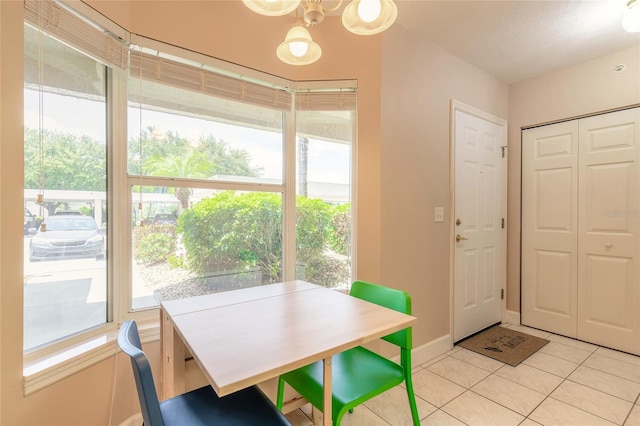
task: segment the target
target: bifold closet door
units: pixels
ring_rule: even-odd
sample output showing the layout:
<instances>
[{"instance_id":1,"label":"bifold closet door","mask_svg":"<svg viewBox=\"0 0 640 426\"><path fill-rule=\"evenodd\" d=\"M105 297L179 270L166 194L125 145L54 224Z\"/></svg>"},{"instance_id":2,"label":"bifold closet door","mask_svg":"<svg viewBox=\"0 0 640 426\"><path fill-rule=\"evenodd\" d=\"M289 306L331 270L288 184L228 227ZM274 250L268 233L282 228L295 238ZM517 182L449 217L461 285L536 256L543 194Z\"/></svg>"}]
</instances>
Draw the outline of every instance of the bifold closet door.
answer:
<instances>
[{"instance_id":1,"label":"bifold closet door","mask_svg":"<svg viewBox=\"0 0 640 426\"><path fill-rule=\"evenodd\" d=\"M621 350L640 354L640 277L639 273L640 237L640 176L639 172L640 108L586 118L579 121L579 142L578 239L578 338Z\"/></svg>"},{"instance_id":2,"label":"bifold closet door","mask_svg":"<svg viewBox=\"0 0 640 426\"><path fill-rule=\"evenodd\" d=\"M521 323L572 337L577 337L577 296L578 274L577 225L578 157L578 121L572 121L523 131L522 156L522 200Z\"/></svg>"}]
</instances>

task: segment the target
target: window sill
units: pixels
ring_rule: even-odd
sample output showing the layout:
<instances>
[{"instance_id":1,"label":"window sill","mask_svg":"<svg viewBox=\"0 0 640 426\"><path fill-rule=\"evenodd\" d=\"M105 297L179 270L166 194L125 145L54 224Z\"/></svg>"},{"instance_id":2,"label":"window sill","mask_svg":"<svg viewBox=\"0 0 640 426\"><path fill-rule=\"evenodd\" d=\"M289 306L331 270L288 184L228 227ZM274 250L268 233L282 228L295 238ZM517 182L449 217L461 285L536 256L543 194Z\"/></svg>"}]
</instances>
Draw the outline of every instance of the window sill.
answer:
<instances>
[{"instance_id":1,"label":"window sill","mask_svg":"<svg viewBox=\"0 0 640 426\"><path fill-rule=\"evenodd\" d=\"M85 334L79 339L65 345L61 349L47 351L41 355L25 355L23 374L24 395L27 396L115 355L117 351L117 329L114 324L109 324L95 331L91 335ZM145 343L160 340L160 328L158 320L141 323L139 329L141 340Z\"/></svg>"}]
</instances>

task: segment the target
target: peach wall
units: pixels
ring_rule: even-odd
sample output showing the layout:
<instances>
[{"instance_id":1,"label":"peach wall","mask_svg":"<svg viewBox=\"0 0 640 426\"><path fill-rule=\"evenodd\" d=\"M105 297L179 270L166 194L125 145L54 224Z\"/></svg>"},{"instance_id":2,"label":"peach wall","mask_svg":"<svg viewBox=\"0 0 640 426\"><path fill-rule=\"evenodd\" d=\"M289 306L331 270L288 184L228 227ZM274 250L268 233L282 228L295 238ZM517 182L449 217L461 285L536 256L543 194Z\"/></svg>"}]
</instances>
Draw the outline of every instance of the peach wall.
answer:
<instances>
[{"instance_id":1,"label":"peach wall","mask_svg":"<svg viewBox=\"0 0 640 426\"><path fill-rule=\"evenodd\" d=\"M520 237L521 127L528 126L588 114L640 103L640 45L593 60L553 72L512 85L509 90L509 150L508 223L510 224L508 238L508 270L507 309L520 313ZM626 64L626 71L616 74L612 69L619 64Z\"/></svg>"},{"instance_id":2,"label":"peach wall","mask_svg":"<svg viewBox=\"0 0 640 426\"><path fill-rule=\"evenodd\" d=\"M430 42L417 40L400 26L395 26L386 32L383 41L382 84L382 283L408 289L413 299L413 312L420 319L413 332L416 345L424 344L451 333L450 286L450 157L450 100L454 99L506 120L508 112L508 89L506 85ZM445 222L434 223L434 210L437 205L445 208Z\"/></svg>"}]
</instances>

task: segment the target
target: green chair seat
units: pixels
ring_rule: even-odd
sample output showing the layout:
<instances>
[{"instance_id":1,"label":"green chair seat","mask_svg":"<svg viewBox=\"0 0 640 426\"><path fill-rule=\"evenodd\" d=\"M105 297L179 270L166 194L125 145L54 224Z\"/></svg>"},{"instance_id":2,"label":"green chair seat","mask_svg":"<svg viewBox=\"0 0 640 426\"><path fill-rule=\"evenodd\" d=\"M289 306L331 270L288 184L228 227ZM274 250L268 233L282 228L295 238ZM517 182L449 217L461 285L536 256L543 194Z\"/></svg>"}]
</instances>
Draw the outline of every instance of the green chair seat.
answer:
<instances>
[{"instance_id":1,"label":"green chair seat","mask_svg":"<svg viewBox=\"0 0 640 426\"><path fill-rule=\"evenodd\" d=\"M404 381L404 371L403 367L363 347L357 347L335 355L332 359L332 375L333 409L337 413L347 411L382 392L400 384ZM301 389L309 401L320 410L323 411L323 363L319 361L283 375L283 380L296 390ZM351 380L358 376L361 380Z\"/></svg>"},{"instance_id":2,"label":"green chair seat","mask_svg":"<svg viewBox=\"0 0 640 426\"><path fill-rule=\"evenodd\" d=\"M413 390L411 371L411 352L412 344L411 327L381 338L400 347L400 365L365 348L360 346L332 356L332 421L335 426L339 425L344 415L358 405L400 384L405 382L413 424L419 426L419 418ZM319 410L323 411L323 362L317 362L279 376L277 406L282 410L285 382ZM406 292L356 280L352 286L350 295L392 309L411 315L411 299Z\"/></svg>"}]
</instances>

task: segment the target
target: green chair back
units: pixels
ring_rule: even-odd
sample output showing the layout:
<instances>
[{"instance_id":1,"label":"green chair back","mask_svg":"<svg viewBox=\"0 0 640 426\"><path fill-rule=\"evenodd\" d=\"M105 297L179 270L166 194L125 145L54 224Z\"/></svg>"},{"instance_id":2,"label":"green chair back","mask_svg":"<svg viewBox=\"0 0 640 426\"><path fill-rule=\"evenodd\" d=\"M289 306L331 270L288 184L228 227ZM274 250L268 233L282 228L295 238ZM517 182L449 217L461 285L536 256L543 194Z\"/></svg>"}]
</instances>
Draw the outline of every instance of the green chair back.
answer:
<instances>
[{"instance_id":1,"label":"green chair back","mask_svg":"<svg viewBox=\"0 0 640 426\"><path fill-rule=\"evenodd\" d=\"M350 292L351 296L410 315L412 314L411 301L409 294L403 291L363 281L355 281L352 285ZM383 339L402 348L408 349L412 349L412 338L411 327L383 337Z\"/></svg>"}]
</instances>

